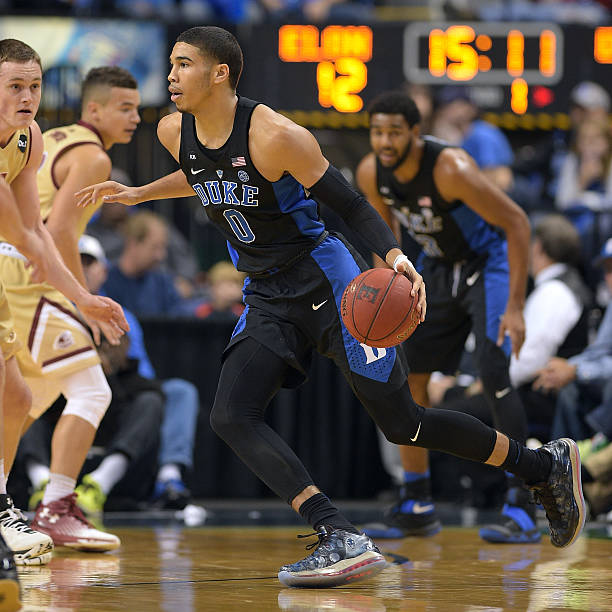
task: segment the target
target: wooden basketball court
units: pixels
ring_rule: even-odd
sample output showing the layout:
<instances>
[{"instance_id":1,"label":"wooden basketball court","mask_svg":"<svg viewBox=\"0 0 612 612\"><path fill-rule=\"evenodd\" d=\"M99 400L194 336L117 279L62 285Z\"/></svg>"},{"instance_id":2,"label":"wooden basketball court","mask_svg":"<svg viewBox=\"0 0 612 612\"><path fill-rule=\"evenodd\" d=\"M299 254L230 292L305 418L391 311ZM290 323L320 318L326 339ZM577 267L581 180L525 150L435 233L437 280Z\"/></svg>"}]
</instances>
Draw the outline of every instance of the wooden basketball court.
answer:
<instances>
[{"instance_id":1,"label":"wooden basketball court","mask_svg":"<svg viewBox=\"0 0 612 612\"><path fill-rule=\"evenodd\" d=\"M430 539L409 538L378 543L390 565L374 579L344 588L307 590L285 588L277 581L276 572L283 563L292 562L308 554L303 547L312 540L298 540L294 537L309 530L292 527L209 527L196 528L166 527L113 528L123 542L116 554L88 554L59 549L48 566L20 569L23 611L163 611L174 612L219 611L352 611L475 611L612 610L612 544L603 531L582 536L573 546L562 550L553 548L546 535L538 545L491 545L481 541L475 528L447 527Z\"/></svg>"}]
</instances>

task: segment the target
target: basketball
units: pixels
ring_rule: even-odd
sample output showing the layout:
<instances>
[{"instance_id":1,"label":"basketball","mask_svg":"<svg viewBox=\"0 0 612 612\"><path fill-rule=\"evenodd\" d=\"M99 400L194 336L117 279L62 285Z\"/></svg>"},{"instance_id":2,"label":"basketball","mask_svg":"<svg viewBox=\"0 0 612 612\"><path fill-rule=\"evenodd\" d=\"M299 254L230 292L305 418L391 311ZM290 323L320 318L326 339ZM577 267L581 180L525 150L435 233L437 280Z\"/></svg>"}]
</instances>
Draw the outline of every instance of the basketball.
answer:
<instances>
[{"instance_id":1,"label":"basketball","mask_svg":"<svg viewBox=\"0 0 612 612\"><path fill-rule=\"evenodd\" d=\"M388 268L374 268L361 273L350 282L344 291L341 303L341 316L347 329L359 342L375 348L388 348L399 344L408 338L414 331L419 322L419 315L417 311L418 295L411 296L412 284L407 277Z\"/></svg>"}]
</instances>

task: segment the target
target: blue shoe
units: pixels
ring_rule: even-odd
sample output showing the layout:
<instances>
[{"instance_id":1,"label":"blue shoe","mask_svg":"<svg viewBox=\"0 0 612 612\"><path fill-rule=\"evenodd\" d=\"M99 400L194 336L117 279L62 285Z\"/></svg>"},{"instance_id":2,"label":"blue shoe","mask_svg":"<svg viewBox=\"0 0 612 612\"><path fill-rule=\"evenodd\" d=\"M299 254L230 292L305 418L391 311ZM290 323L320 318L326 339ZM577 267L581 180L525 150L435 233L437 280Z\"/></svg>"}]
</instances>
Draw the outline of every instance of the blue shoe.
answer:
<instances>
[{"instance_id":1,"label":"blue shoe","mask_svg":"<svg viewBox=\"0 0 612 612\"><path fill-rule=\"evenodd\" d=\"M497 524L486 525L481 528L479 532L480 537L484 540L493 543L538 543L541 539L541 534L537 528L534 518L528 510L522 507L510 505L507 502L503 507L501 515L503 523Z\"/></svg>"},{"instance_id":2,"label":"blue shoe","mask_svg":"<svg viewBox=\"0 0 612 612\"><path fill-rule=\"evenodd\" d=\"M550 535L552 544L557 547L565 547L573 543L580 533L584 525L586 512L581 482L581 465L579 452L576 443L568 438L562 438L548 443L541 447L538 451L549 453L552 459L552 467L547 481L530 485L536 498L543 506L550 526Z\"/></svg>"},{"instance_id":3,"label":"blue shoe","mask_svg":"<svg viewBox=\"0 0 612 612\"><path fill-rule=\"evenodd\" d=\"M156 481L152 498L152 505L157 508L164 509L175 509L182 510L191 501L191 494L189 490L181 480L175 479L171 479L166 481Z\"/></svg>"},{"instance_id":4,"label":"blue shoe","mask_svg":"<svg viewBox=\"0 0 612 612\"><path fill-rule=\"evenodd\" d=\"M307 550L316 546L313 553L302 560L292 564L285 565L279 569L278 578L284 586L321 588L349 584L369 578L381 572L386 566L386 560L369 537L363 534L355 534L347 531L324 526L320 526L315 533L300 537L318 536L318 542L307 546Z\"/></svg>"},{"instance_id":5,"label":"blue shoe","mask_svg":"<svg viewBox=\"0 0 612 612\"><path fill-rule=\"evenodd\" d=\"M363 530L365 534L372 538L385 539L393 539L413 536L422 537L433 536L441 530L441 524L437 517L434 502L430 499L423 500L405 499L387 511L382 523L372 523L365 525Z\"/></svg>"}]
</instances>

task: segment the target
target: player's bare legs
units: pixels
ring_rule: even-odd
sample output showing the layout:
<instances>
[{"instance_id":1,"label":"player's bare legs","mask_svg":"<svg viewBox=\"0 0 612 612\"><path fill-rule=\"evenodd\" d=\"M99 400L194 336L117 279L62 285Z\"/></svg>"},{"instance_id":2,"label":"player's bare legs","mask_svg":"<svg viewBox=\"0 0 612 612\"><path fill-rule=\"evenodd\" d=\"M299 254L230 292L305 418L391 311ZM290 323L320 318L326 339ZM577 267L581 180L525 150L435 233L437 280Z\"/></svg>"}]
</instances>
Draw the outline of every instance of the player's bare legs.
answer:
<instances>
[{"instance_id":1,"label":"player's bare legs","mask_svg":"<svg viewBox=\"0 0 612 612\"><path fill-rule=\"evenodd\" d=\"M52 439L51 461L50 472L64 475L73 479L77 478L93 442L96 430L91 424L77 416L68 414L61 416L56 426Z\"/></svg>"},{"instance_id":2,"label":"player's bare legs","mask_svg":"<svg viewBox=\"0 0 612 612\"><path fill-rule=\"evenodd\" d=\"M16 358L11 357L6 363L5 385L3 395L4 419L4 429L3 436L5 473L9 474L14 460L17 448L32 400L32 395L19 370Z\"/></svg>"}]
</instances>

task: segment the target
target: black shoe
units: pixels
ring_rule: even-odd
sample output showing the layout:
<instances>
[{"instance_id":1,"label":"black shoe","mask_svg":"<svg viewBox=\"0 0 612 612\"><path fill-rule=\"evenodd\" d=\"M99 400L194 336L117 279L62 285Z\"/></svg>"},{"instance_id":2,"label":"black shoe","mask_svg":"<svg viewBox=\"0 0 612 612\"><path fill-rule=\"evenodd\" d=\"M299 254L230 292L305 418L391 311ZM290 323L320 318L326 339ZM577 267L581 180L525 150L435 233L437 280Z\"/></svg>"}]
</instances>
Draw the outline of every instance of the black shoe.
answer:
<instances>
[{"instance_id":1,"label":"black shoe","mask_svg":"<svg viewBox=\"0 0 612 612\"><path fill-rule=\"evenodd\" d=\"M0 534L0 612L12 612L21 609L19 582L12 551Z\"/></svg>"},{"instance_id":2,"label":"black shoe","mask_svg":"<svg viewBox=\"0 0 612 612\"><path fill-rule=\"evenodd\" d=\"M316 546L315 551L301 561L281 567L278 574L279 581L286 586L301 587L331 587L355 582L369 578L377 574L385 568L386 560L368 536L324 526L320 526L317 532L300 537L318 536L318 542L307 546L307 550Z\"/></svg>"},{"instance_id":3,"label":"black shoe","mask_svg":"<svg viewBox=\"0 0 612 612\"><path fill-rule=\"evenodd\" d=\"M586 512L581 482L581 470L580 457L576 443L567 437L544 444L539 450L550 454L552 461L552 466L547 482L529 485L534 492L535 497L543 506L550 525L550 535L552 544L558 547L565 547L573 543L580 533L584 525Z\"/></svg>"},{"instance_id":4,"label":"black shoe","mask_svg":"<svg viewBox=\"0 0 612 612\"><path fill-rule=\"evenodd\" d=\"M157 481L155 485L152 501L152 506L161 509L175 509L182 510L191 502L191 494L189 490L181 480L172 479L165 481Z\"/></svg>"},{"instance_id":5,"label":"black shoe","mask_svg":"<svg viewBox=\"0 0 612 612\"><path fill-rule=\"evenodd\" d=\"M499 524L484 525L479 532L480 537L486 541L493 543L538 543L541 539L541 535L536 525L535 512L536 508L530 491L523 487L510 487L506 494L506 500L501 513L501 520Z\"/></svg>"},{"instance_id":6,"label":"black shoe","mask_svg":"<svg viewBox=\"0 0 612 612\"><path fill-rule=\"evenodd\" d=\"M365 525L363 530L365 534L372 538L383 539L393 539L414 536L426 537L436 535L441 529L441 524L436 514L430 491L430 482L428 478L424 478L417 481L403 485L400 491L400 501L385 512L382 523L372 523Z\"/></svg>"}]
</instances>

